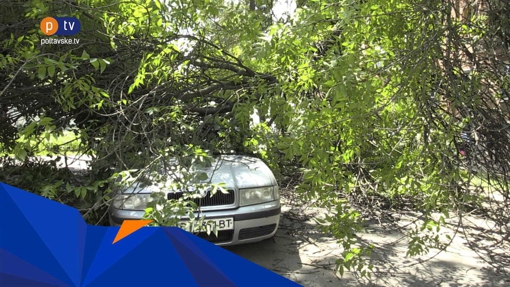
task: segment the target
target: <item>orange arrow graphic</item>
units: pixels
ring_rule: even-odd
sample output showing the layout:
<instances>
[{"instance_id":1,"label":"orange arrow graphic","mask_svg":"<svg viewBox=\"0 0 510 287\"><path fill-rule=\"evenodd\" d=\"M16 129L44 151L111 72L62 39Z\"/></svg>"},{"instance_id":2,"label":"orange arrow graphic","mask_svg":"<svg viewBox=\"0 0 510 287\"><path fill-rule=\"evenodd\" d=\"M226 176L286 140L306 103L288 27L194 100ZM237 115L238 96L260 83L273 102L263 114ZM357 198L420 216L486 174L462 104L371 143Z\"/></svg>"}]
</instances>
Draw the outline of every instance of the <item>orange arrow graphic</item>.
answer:
<instances>
[{"instance_id":1,"label":"orange arrow graphic","mask_svg":"<svg viewBox=\"0 0 510 287\"><path fill-rule=\"evenodd\" d=\"M136 231L141 228L153 221L154 220L124 220L118 232L117 233L115 238L112 244L114 244L124 238L128 236Z\"/></svg>"}]
</instances>

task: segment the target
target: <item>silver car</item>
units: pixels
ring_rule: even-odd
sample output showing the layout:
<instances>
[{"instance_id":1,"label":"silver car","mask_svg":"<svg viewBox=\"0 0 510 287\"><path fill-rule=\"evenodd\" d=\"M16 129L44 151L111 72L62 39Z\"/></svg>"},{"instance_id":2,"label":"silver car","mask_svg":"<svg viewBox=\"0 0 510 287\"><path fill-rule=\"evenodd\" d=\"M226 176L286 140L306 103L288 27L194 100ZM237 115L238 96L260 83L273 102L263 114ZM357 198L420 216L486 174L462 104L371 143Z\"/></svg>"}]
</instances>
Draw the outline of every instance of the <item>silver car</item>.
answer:
<instances>
[{"instance_id":1,"label":"silver car","mask_svg":"<svg viewBox=\"0 0 510 287\"><path fill-rule=\"evenodd\" d=\"M208 235L204 232L198 233L199 236L218 245L232 245L256 242L273 237L278 229L281 210L279 188L274 175L267 165L258 158L238 155L224 155L215 158L212 166L201 170L206 171L211 184L223 184L228 193L217 192L212 197L205 194L200 198L201 208L201 214L208 222L213 221L218 230L218 237L212 233ZM138 188L133 197L133 188L128 188L119 192L116 197L132 198L131 202L111 205L109 211L110 226L120 226L125 219L142 219L146 205L132 203L138 199L146 198L155 189L148 187L141 190ZM183 193L168 192L164 191L168 199L178 199Z\"/></svg>"}]
</instances>

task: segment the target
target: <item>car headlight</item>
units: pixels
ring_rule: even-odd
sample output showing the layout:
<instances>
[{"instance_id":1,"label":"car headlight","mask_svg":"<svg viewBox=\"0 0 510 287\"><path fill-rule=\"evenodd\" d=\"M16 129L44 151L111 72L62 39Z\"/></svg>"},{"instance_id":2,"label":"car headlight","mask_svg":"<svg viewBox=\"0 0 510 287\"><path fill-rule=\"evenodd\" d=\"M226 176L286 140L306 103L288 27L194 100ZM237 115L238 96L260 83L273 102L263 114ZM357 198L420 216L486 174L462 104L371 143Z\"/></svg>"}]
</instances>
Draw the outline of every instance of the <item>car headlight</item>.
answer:
<instances>
[{"instance_id":1,"label":"car headlight","mask_svg":"<svg viewBox=\"0 0 510 287\"><path fill-rule=\"evenodd\" d=\"M272 201L277 199L277 191L274 190L278 188L273 186L274 187L266 187L247 189L240 189L240 206L244 206L262 203Z\"/></svg>"},{"instance_id":2,"label":"car headlight","mask_svg":"<svg viewBox=\"0 0 510 287\"><path fill-rule=\"evenodd\" d=\"M121 194L116 196L113 201L113 205L116 209L139 210L144 210L147 208L147 204L153 200L150 193L141 193L137 194Z\"/></svg>"}]
</instances>

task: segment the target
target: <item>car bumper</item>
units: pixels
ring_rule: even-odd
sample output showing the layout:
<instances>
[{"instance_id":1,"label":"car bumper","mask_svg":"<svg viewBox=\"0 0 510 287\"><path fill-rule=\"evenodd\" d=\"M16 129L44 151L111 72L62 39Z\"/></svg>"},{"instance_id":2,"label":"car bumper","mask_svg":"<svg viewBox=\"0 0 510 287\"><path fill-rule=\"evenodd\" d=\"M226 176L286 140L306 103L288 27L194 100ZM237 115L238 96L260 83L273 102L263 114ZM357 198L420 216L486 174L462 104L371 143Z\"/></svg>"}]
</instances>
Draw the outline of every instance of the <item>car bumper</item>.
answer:
<instances>
[{"instance_id":1,"label":"car bumper","mask_svg":"<svg viewBox=\"0 0 510 287\"><path fill-rule=\"evenodd\" d=\"M279 200L271 202L242 207L236 209L203 211L202 214L209 219L230 217L234 218L234 230L218 231L218 237L212 235L200 234L199 236L221 246L227 246L248 243L257 242L274 236L278 228L280 219L281 207ZM140 219L144 216L144 211L121 210L110 210L109 217L111 226L120 226L125 219Z\"/></svg>"}]
</instances>

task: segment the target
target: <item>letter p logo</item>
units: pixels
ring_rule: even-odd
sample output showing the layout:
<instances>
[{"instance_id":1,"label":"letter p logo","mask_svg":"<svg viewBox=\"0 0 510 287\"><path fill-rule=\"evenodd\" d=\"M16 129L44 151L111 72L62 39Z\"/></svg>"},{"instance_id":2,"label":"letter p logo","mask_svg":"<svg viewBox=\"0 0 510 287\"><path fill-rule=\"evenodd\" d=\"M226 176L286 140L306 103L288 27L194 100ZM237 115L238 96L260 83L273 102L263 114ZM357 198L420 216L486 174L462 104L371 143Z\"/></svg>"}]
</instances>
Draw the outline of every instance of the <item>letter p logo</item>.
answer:
<instances>
[{"instance_id":1,"label":"letter p logo","mask_svg":"<svg viewBox=\"0 0 510 287\"><path fill-rule=\"evenodd\" d=\"M45 17L40 23L40 29L42 32L43 33L48 36L55 34L58 30L59 26L57 21L55 18L51 17Z\"/></svg>"}]
</instances>

